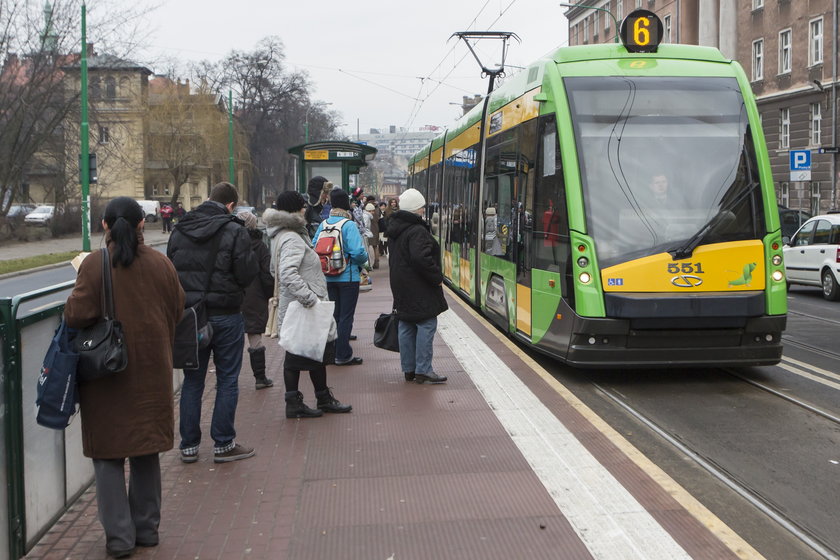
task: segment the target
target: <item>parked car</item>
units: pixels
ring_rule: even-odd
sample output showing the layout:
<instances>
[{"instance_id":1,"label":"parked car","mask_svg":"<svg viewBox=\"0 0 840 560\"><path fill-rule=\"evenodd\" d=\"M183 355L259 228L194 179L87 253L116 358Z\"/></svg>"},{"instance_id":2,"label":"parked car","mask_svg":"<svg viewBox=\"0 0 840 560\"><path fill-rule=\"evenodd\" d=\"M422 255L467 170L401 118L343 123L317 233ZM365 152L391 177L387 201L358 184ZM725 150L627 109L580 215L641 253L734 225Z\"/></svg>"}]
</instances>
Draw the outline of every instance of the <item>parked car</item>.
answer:
<instances>
[{"instance_id":1,"label":"parked car","mask_svg":"<svg viewBox=\"0 0 840 560\"><path fill-rule=\"evenodd\" d=\"M26 224L43 226L48 227L55 215L55 207L50 205L43 205L37 207L31 212L25 216L24 221Z\"/></svg>"},{"instance_id":2,"label":"parked car","mask_svg":"<svg viewBox=\"0 0 840 560\"><path fill-rule=\"evenodd\" d=\"M36 204L16 204L11 206L10 207L6 217L10 219L17 218L22 219L29 213L36 209Z\"/></svg>"},{"instance_id":3,"label":"parked car","mask_svg":"<svg viewBox=\"0 0 840 560\"><path fill-rule=\"evenodd\" d=\"M840 213L815 216L806 221L783 248L786 273L788 285L798 284L822 287L824 299L833 301L840 300Z\"/></svg>"},{"instance_id":4,"label":"parked car","mask_svg":"<svg viewBox=\"0 0 840 560\"><path fill-rule=\"evenodd\" d=\"M795 233L806 221L812 217L812 213L802 210L791 209L780 205L778 208L779 212L783 239L786 243L792 238Z\"/></svg>"}]
</instances>

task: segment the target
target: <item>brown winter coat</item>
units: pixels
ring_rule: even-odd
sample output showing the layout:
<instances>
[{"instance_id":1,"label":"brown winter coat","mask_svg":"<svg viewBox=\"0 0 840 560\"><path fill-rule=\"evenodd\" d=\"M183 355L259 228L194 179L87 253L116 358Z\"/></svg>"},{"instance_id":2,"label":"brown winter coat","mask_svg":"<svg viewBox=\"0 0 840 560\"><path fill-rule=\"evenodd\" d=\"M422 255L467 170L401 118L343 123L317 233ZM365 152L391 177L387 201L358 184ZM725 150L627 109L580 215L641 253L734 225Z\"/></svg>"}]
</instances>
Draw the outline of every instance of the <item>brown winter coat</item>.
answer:
<instances>
[{"instance_id":1,"label":"brown winter coat","mask_svg":"<svg viewBox=\"0 0 840 560\"><path fill-rule=\"evenodd\" d=\"M175 326L183 311L185 296L174 267L166 256L141 243L135 259L128 268L111 268L116 318L122 323L128 348L128 366L125 371L106 378L80 385L80 405L84 456L96 459L111 459L145 455L167 451L173 447L174 423L172 348ZM101 315L101 251L96 250L82 262L74 289L66 303L65 316L68 326L79 328L93 324Z\"/></svg>"}]
</instances>

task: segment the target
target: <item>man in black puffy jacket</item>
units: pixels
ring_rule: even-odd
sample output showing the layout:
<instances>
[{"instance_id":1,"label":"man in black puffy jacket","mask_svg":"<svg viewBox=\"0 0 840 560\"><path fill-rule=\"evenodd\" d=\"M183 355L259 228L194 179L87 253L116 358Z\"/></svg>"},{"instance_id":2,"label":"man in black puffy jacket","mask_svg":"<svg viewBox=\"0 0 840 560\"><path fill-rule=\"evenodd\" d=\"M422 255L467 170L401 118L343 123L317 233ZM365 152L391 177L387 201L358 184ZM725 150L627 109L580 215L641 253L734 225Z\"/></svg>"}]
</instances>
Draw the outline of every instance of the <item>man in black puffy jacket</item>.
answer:
<instances>
[{"instance_id":1,"label":"man in black puffy jacket","mask_svg":"<svg viewBox=\"0 0 840 560\"><path fill-rule=\"evenodd\" d=\"M238 379L242 363L244 342L244 321L240 311L245 289L258 274L258 263L251 248L249 236L242 220L231 214L238 201L238 193L232 184L224 182L213 186L209 199L185 215L174 228L167 247L167 255L173 263L186 295L186 307L204 299L213 333L210 347L201 351L197 370L185 370L180 400L180 441L181 459L185 464L197 461L201 435L200 423L202 398L211 349L216 370L217 392L211 426L211 436L214 441L214 461L219 463L249 458L255 454L254 449L235 442L234 420L238 399Z\"/></svg>"}]
</instances>

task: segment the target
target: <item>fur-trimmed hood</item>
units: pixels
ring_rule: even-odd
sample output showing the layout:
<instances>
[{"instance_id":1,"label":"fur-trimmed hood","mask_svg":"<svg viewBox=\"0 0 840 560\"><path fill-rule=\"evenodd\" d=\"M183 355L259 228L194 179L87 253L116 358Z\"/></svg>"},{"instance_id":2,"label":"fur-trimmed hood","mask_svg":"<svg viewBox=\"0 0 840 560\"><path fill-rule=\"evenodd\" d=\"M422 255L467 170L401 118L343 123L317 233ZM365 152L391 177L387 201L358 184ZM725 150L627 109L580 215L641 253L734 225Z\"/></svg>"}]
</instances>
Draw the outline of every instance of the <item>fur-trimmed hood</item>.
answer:
<instances>
[{"instance_id":1,"label":"fur-trimmed hood","mask_svg":"<svg viewBox=\"0 0 840 560\"><path fill-rule=\"evenodd\" d=\"M266 231L269 237L273 239L281 230L292 230L306 235L306 223L304 217L297 213L292 214L288 212L269 208L263 214L262 218L266 226Z\"/></svg>"}]
</instances>

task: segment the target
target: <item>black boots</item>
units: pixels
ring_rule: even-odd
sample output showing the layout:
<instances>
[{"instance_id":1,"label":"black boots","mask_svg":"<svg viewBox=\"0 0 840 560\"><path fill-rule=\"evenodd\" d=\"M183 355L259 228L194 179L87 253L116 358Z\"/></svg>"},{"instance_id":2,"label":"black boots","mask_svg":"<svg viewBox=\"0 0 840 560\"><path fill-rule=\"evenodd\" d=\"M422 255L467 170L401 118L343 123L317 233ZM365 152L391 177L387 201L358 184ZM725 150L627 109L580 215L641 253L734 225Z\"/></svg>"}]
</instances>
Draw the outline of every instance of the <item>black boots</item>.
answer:
<instances>
[{"instance_id":1,"label":"black boots","mask_svg":"<svg viewBox=\"0 0 840 560\"><path fill-rule=\"evenodd\" d=\"M303 401L303 396L301 392L297 391L285 392L286 410L286 418L300 418L319 417L323 415L323 411L318 409L310 409Z\"/></svg>"},{"instance_id":2,"label":"black boots","mask_svg":"<svg viewBox=\"0 0 840 560\"><path fill-rule=\"evenodd\" d=\"M316 391L317 403L317 407L322 411L328 413L344 413L352 411L352 405L345 405L341 403L332 395L331 390L328 388L322 391Z\"/></svg>"},{"instance_id":3,"label":"black boots","mask_svg":"<svg viewBox=\"0 0 840 560\"><path fill-rule=\"evenodd\" d=\"M266 347L261 347L259 348L248 348L251 366L255 379L255 386L257 390L267 388L273 386L273 381L265 376L266 365L265 360Z\"/></svg>"}]
</instances>

